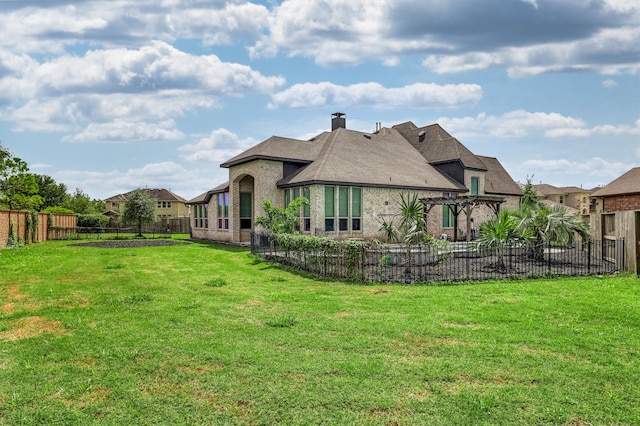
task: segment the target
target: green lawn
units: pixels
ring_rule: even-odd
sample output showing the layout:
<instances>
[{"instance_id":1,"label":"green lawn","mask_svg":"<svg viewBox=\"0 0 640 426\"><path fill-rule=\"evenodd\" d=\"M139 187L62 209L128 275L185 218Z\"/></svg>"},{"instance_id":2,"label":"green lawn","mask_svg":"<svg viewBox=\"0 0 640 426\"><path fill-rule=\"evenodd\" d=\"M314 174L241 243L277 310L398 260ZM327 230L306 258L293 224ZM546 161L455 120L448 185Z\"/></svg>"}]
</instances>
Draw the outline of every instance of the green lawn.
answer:
<instances>
[{"instance_id":1,"label":"green lawn","mask_svg":"<svg viewBox=\"0 0 640 426\"><path fill-rule=\"evenodd\" d=\"M254 259L245 248L194 243L168 247L114 248L79 247L65 241L40 243L15 250L0 250L0 425L64 424L157 425L229 424L496 425L636 425L640 423L640 280L631 276L484 283L443 286L364 285L311 279Z\"/></svg>"}]
</instances>

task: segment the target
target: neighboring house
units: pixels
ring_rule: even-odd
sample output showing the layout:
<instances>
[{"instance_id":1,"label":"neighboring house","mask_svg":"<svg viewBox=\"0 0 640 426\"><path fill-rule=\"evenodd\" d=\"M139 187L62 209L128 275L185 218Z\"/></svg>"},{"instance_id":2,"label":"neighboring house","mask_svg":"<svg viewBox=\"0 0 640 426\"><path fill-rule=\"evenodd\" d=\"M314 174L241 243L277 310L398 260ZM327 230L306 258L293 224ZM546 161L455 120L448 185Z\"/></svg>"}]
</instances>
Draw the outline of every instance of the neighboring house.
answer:
<instances>
[{"instance_id":1,"label":"neighboring house","mask_svg":"<svg viewBox=\"0 0 640 426\"><path fill-rule=\"evenodd\" d=\"M189 201L192 207L191 224L193 237L235 243L249 243L251 231L255 229L255 218L264 214L263 201L267 199L282 207L300 195L310 200L310 205L301 210L299 228L302 234L330 236L338 238L381 238L380 227L383 218L388 221L400 214L398 204L402 193L417 193L420 198L492 197L509 208L518 207L522 191L495 158L475 155L437 124L420 128L409 122L370 133L347 129L344 114L335 112L332 117L332 129L308 140L302 140L274 136L226 161L220 166L229 169L229 181ZM453 235L454 221L449 208L439 205L429 211L427 218L429 232L435 236L445 233ZM494 215L495 210L482 205L474 206L472 215L477 225ZM458 224L467 222L464 217Z\"/></svg>"},{"instance_id":2,"label":"neighboring house","mask_svg":"<svg viewBox=\"0 0 640 426\"><path fill-rule=\"evenodd\" d=\"M146 188L142 189L157 200L156 214L159 219L172 218L189 217L190 215L188 206L186 205L187 200L166 189L150 189ZM105 214L113 217L121 214L124 210L126 199L131 192L115 195L104 200L106 210Z\"/></svg>"},{"instance_id":3,"label":"neighboring house","mask_svg":"<svg viewBox=\"0 0 640 426\"><path fill-rule=\"evenodd\" d=\"M576 186L558 187L547 184L538 184L533 186L541 202L546 205L552 206L559 205L565 207L569 212L573 212L585 216L589 215L590 207L590 195L593 190L585 189Z\"/></svg>"},{"instance_id":4,"label":"neighboring house","mask_svg":"<svg viewBox=\"0 0 640 426\"><path fill-rule=\"evenodd\" d=\"M607 185L595 191L591 195L595 208L591 215L590 223L592 236L598 239L612 239L625 238L625 270L640 274L640 167L635 167Z\"/></svg>"}]
</instances>

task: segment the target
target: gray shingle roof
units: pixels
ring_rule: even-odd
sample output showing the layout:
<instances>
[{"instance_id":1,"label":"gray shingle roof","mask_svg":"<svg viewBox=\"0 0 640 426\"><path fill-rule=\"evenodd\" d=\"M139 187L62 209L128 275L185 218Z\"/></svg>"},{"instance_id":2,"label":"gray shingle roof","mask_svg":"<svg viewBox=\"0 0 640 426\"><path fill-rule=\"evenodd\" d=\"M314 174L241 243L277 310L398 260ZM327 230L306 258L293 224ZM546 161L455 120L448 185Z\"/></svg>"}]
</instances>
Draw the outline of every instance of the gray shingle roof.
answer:
<instances>
[{"instance_id":1,"label":"gray shingle roof","mask_svg":"<svg viewBox=\"0 0 640 426\"><path fill-rule=\"evenodd\" d=\"M317 183L350 184L362 186L395 187L453 192L468 192L462 184L435 169L434 165L452 162L459 162L468 169L486 171L486 193L522 195L522 191L495 158L476 156L437 124L419 128L410 121L388 128L383 128L372 134L342 128L322 133L308 141L274 136L223 163L221 167L229 167L258 159L293 162L303 165L297 172L279 181L278 186L283 187Z\"/></svg>"},{"instance_id":2,"label":"gray shingle roof","mask_svg":"<svg viewBox=\"0 0 640 426\"><path fill-rule=\"evenodd\" d=\"M155 198L160 201L176 201L186 203L187 200L176 194L166 189L162 188L140 188L144 191ZM126 199L133 191L128 192L123 194L119 194L105 199L105 201L121 201Z\"/></svg>"},{"instance_id":3,"label":"gray shingle roof","mask_svg":"<svg viewBox=\"0 0 640 426\"><path fill-rule=\"evenodd\" d=\"M281 186L331 182L369 186L410 188L417 189L430 189L456 192L466 189L446 178L417 153L397 130L385 128L371 134L340 128L330 133L323 133L314 141L322 147L318 155L318 159L294 175L280 182Z\"/></svg>"},{"instance_id":4,"label":"gray shingle roof","mask_svg":"<svg viewBox=\"0 0 640 426\"><path fill-rule=\"evenodd\" d=\"M505 194L521 196L523 192L519 185L513 180L496 158L483 156L477 156L477 158L481 160L485 166L487 171L485 174L485 193L490 194Z\"/></svg>"},{"instance_id":5,"label":"gray shingle roof","mask_svg":"<svg viewBox=\"0 0 640 426\"><path fill-rule=\"evenodd\" d=\"M315 140L309 141L273 136L268 139L241 153L220 165L226 168L249 161L257 159L268 159L282 161L292 161L305 163L310 163L316 158L321 147Z\"/></svg>"},{"instance_id":6,"label":"gray shingle roof","mask_svg":"<svg viewBox=\"0 0 640 426\"><path fill-rule=\"evenodd\" d=\"M640 167L636 167L628 171L607 185L597 190L590 195L593 197L602 197L619 195L640 193Z\"/></svg>"},{"instance_id":7,"label":"gray shingle roof","mask_svg":"<svg viewBox=\"0 0 640 426\"><path fill-rule=\"evenodd\" d=\"M191 204L199 204L208 203L212 196L217 193L224 192L228 191L229 185L230 183L226 182L219 185L212 189L193 198L186 203Z\"/></svg>"},{"instance_id":8,"label":"gray shingle roof","mask_svg":"<svg viewBox=\"0 0 640 426\"><path fill-rule=\"evenodd\" d=\"M545 197L551 195L561 195L565 193L562 189L559 188L549 184L536 184L531 186L536 190L537 195Z\"/></svg>"},{"instance_id":9,"label":"gray shingle roof","mask_svg":"<svg viewBox=\"0 0 640 426\"><path fill-rule=\"evenodd\" d=\"M486 170L485 166L482 161L461 143L442 128L439 124L434 124L419 128L412 123L408 122L392 127L399 131L413 146L419 152L432 164L445 163L455 161L460 161L465 168L470 168L480 170Z\"/></svg>"}]
</instances>

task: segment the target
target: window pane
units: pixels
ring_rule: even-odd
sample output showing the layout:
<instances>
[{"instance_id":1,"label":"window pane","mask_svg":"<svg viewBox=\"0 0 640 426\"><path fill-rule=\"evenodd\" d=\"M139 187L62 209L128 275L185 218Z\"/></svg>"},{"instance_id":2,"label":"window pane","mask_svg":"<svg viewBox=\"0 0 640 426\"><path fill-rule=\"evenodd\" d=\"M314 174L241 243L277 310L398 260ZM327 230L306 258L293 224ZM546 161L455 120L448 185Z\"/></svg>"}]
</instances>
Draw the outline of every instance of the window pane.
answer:
<instances>
[{"instance_id":1,"label":"window pane","mask_svg":"<svg viewBox=\"0 0 640 426\"><path fill-rule=\"evenodd\" d=\"M360 218L353 218L352 221L352 230L355 231L360 231L361 229L361 224L360 226L361 221Z\"/></svg>"},{"instance_id":2,"label":"window pane","mask_svg":"<svg viewBox=\"0 0 640 426\"><path fill-rule=\"evenodd\" d=\"M251 203L252 193L243 192L245 193L240 193L240 218L251 218L252 214L252 208Z\"/></svg>"},{"instance_id":3,"label":"window pane","mask_svg":"<svg viewBox=\"0 0 640 426\"><path fill-rule=\"evenodd\" d=\"M329 232L334 231L334 219L332 218L330 219L325 219L325 231Z\"/></svg>"},{"instance_id":4,"label":"window pane","mask_svg":"<svg viewBox=\"0 0 640 426\"><path fill-rule=\"evenodd\" d=\"M221 194L218 194L217 203L217 211L218 217L222 217L223 215L223 210L224 208L223 203L224 201L223 194L219 193Z\"/></svg>"},{"instance_id":5,"label":"window pane","mask_svg":"<svg viewBox=\"0 0 640 426\"><path fill-rule=\"evenodd\" d=\"M478 195L479 179L478 177L472 177L471 180L471 195Z\"/></svg>"},{"instance_id":6,"label":"window pane","mask_svg":"<svg viewBox=\"0 0 640 426\"><path fill-rule=\"evenodd\" d=\"M453 227L453 214L447 205L443 205L443 211L442 209L443 215L443 220L442 225L444 228Z\"/></svg>"},{"instance_id":7,"label":"window pane","mask_svg":"<svg viewBox=\"0 0 640 426\"><path fill-rule=\"evenodd\" d=\"M293 199L298 198L300 195L300 189L298 188L294 188L293 191Z\"/></svg>"},{"instance_id":8,"label":"window pane","mask_svg":"<svg viewBox=\"0 0 640 426\"><path fill-rule=\"evenodd\" d=\"M361 217L361 188L352 188L352 217L357 218Z\"/></svg>"},{"instance_id":9,"label":"window pane","mask_svg":"<svg viewBox=\"0 0 640 426\"><path fill-rule=\"evenodd\" d=\"M286 208L289 204L291 200L290 195L290 189L285 189L284 192L284 208Z\"/></svg>"},{"instance_id":10,"label":"window pane","mask_svg":"<svg viewBox=\"0 0 640 426\"><path fill-rule=\"evenodd\" d=\"M349 204L348 196L348 192L349 188L347 187L340 187L339 190L339 216L342 217L348 217Z\"/></svg>"},{"instance_id":11,"label":"window pane","mask_svg":"<svg viewBox=\"0 0 640 426\"><path fill-rule=\"evenodd\" d=\"M335 201L334 197L335 193L335 187L331 186L325 186L325 218L333 218L335 215L335 206L334 208Z\"/></svg>"},{"instance_id":12,"label":"window pane","mask_svg":"<svg viewBox=\"0 0 640 426\"><path fill-rule=\"evenodd\" d=\"M310 191L309 187L303 187L303 197L305 197L309 202L310 200ZM306 218L310 217L310 205L305 205L303 209L304 211L304 217ZM304 230L308 230L310 229L306 229Z\"/></svg>"},{"instance_id":13,"label":"window pane","mask_svg":"<svg viewBox=\"0 0 640 426\"><path fill-rule=\"evenodd\" d=\"M340 218L339 221L339 230L342 231L347 231L348 229L348 219L344 218Z\"/></svg>"},{"instance_id":14,"label":"window pane","mask_svg":"<svg viewBox=\"0 0 640 426\"><path fill-rule=\"evenodd\" d=\"M224 217L228 217L229 215L229 194L230 193L226 192L224 194ZM228 230L228 226L224 228L227 228Z\"/></svg>"}]
</instances>

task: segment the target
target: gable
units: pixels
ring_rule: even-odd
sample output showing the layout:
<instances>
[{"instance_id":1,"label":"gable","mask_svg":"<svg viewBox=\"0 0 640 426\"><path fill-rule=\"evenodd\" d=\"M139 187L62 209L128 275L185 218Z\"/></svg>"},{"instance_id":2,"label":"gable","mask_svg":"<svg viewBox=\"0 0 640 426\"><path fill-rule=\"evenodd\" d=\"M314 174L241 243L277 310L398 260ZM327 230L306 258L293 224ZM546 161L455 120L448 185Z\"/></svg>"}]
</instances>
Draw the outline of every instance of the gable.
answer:
<instances>
[{"instance_id":1,"label":"gable","mask_svg":"<svg viewBox=\"0 0 640 426\"><path fill-rule=\"evenodd\" d=\"M323 145L317 159L290 177L279 182L280 187L317 183L335 183L365 186L396 187L419 189L427 189L458 192L466 190L441 174L422 157L416 153L414 148L394 129L383 128L378 132L370 134L341 128L321 136L317 142Z\"/></svg>"},{"instance_id":2,"label":"gable","mask_svg":"<svg viewBox=\"0 0 640 426\"><path fill-rule=\"evenodd\" d=\"M631 194L640 193L640 167L637 167L630 170L607 185L591 194L592 197L604 197L609 196Z\"/></svg>"}]
</instances>

